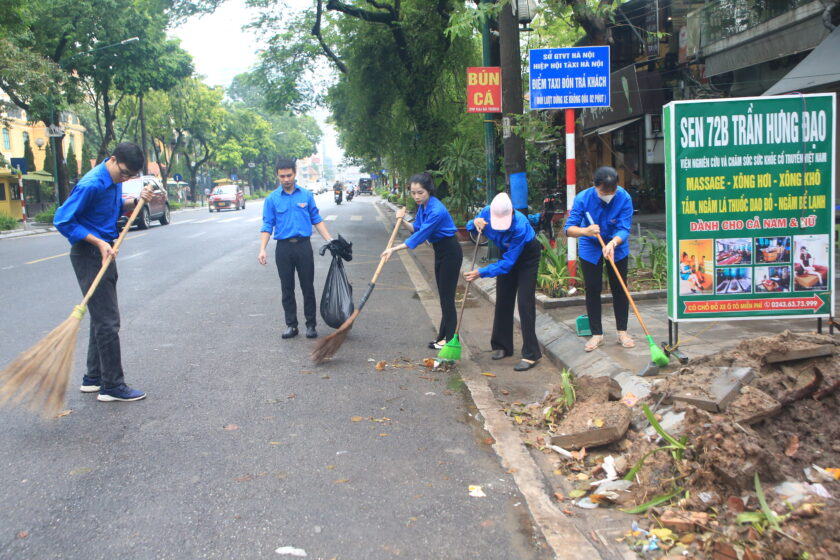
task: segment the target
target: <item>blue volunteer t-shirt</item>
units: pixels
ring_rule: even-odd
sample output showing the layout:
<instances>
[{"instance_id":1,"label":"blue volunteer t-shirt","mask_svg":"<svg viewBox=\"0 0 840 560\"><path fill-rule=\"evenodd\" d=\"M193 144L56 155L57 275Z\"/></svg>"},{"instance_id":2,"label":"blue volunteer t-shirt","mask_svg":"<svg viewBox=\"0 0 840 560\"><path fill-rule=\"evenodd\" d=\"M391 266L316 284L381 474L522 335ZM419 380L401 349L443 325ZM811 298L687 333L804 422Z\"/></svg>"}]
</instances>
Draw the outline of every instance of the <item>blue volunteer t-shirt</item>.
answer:
<instances>
[{"instance_id":1,"label":"blue volunteer t-shirt","mask_svg":"<svg viewBox=\"0 0 840 560\"><path fill-rule=\"evenodd\" d=\"M109 243L118 237L116 222L122 212L122 183L114 183L106 167L105 161L93 168L80 179L63 205L56 210L54 217L54 227L73 244L81 242L89 233Z\"/></svg>"},{"instance_id":2,"label":"blue volunteer t-shirt","mask_svg":"<svg viewBox=\"0 0 840 560\"><path fill-rule=\"evenodd\" d=\"M414 249L425 241L432 243L454 236L457 230L453 220L447 209L440 200L431 195L427 203L418 207L415 217L414 228L414 233L405 240L405 245L411 249Z\"/></svg>"},{"instance_id":3,"label":"blue volunteer t-shirt","mask_svg":"<svg viewBox=\"0 0 840 560\"><path fill-rule=\"evenodd\" d=\"M266 198L263 208L263 222L260 231L264 232L273 233L273 239L280 240L296 237L310 237L312 232L312 226L323 221L320 215L311 191L302 188L296 184L292 193L286 193L281 186L276 189Z\"/></svg>"},{"instance_id":4,"label":"blue volunteer t-shirt","mask_svg":"<svg viewBox=\"0 0 840 560\"><path fill-rule=\"evenodd\" d=\"M500 231L493 229L490 220L490 206L486 206L476 217L483 218L487 223L483 230L483 235L497 245L501 252L501 256L498 261L478 269L480 277L494 277L509 273L521 254L526 244L535 238L536 234L527 217L519 211L514 210L511 226L508 230ZM474 224L474 220L470 220L466 226L469 231L478 232Z\"/></svg>"},{"instance_id":5,"label":"blue volunteer t-shirt","mask_svg":"<svg viewBox=\"0 0 840 560\"><path fill-rule=\"evenodd\" d=\"M627 241L629 237L633 212L633 207L631 197L623 188L618 186L614 198L607 204L599 198L596 187L591 187L577 194L574 200L573 206L564 228L565 232L571 225L584 228L590 225L586 212L590 213L595 223L599 225L602 239L607 243L616 236L622 238L622 243L614 248L614 261L620 261L629 255L629 245ZM597 264L603 255L602 248L596 237L583 236L579 238L579 253L581 258L593 264Z\"/></svg>"}]
</instances>

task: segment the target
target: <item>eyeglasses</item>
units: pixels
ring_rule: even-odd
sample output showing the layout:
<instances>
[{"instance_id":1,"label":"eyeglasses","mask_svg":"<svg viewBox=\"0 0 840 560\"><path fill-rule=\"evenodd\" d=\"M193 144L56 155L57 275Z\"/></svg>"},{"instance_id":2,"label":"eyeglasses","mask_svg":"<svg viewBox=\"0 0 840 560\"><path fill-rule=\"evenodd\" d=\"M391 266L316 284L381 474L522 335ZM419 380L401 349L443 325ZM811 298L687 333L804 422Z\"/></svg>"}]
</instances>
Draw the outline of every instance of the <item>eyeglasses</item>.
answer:
<instances>
[{"instance_id":1,"label":"eyeglasses","mask_svg":"<svg viewBox=\"0 0 840 560\"><path fill-rule=\"evenodd\" d=\"M139 176L139 171L129 171L123 167L118 163L117 165L119 172L120 177L124 179L130 179Z\"/></svg>"}]
</instances>

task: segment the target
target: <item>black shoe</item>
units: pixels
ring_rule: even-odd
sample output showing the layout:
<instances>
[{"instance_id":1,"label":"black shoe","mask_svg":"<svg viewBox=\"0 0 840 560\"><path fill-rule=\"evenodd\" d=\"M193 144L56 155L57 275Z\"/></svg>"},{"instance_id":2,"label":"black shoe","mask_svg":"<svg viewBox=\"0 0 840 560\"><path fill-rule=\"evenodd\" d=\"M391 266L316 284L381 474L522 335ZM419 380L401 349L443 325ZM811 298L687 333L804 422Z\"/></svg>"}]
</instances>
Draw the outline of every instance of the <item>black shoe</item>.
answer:
<instances>
[{"instance_id":1,"label":"black shoe","mask_svg":"<svg viewBox=\"0 0 840 560\"><path fill-rule=\"evenodd\" d=\"M530 362L526 360L522 359L516 366L513 367L514 371L525 371L530 369L536 366L537 362Z\"/></svg>"},{"instance_id":2,"label":"black shoe","mask_svg":"<svg viewBox=\"0 0 840 560\"><path fill-rule=\"evenodd\" d=\"M315 327L313 326L307 326L306 331L306 338L313 339L318 337L318 334Z\"/></svg>"},{"instance_id":3,"label":"black shoe","mask_svg":"<svg viewBox=\"0 0 840 560\"><path fill-rule=\"evenodd\" d=\"M499 360L511 355L510 353L506 353L503 349L497 349L493 351L491 355L491 359L495 360Z\"/></svg>"},{"instance_id":4,"label":"black shoe","mask_svg":"<svg viewBox=\"0 0 840 560\"><path fill-rule=\"evenodd\" d=\"M294 337L298 335L299 333L298 328L293 326L290 326L282 333L281 338L284 339L289 339Z\"/></svg>"},{"instance_id":5,"label":"black shoe","mask_svg":"<svg viewBox=\"0 0 840 560\"><path fill-rule=\"evenodd\" d=\"M445 345L446 344L439 344L436 341L432 341L427 344L428 348L434 350L438 350L442 349Z\"/></svg>"}]
</instances>

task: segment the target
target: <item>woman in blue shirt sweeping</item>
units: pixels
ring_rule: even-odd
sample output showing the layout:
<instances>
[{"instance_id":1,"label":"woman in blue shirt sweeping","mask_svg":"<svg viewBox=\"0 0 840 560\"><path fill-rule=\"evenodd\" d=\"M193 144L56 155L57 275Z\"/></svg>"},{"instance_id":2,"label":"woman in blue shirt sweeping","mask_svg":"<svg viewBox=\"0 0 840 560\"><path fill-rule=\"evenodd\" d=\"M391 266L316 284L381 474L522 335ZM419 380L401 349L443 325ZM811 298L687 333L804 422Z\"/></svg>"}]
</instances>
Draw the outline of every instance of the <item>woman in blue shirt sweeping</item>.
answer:
<instances>
[{"instance_id":1,"label":"woman in blue shirt sweeping","mask_svg":"<svg viewBox=\"0 0 840 560\"><path fill-rule=\"evenodd\" d=\"M407 227L414 232L404 243L386 250L382 253L382 257L389 258L393 252L407 248L414 249L425 241L429 241L433 245L435 256L435 277L438 290L442 315L437 337L427 345L432 349L441 349L454 335L457 324L457 314L455 300L457 282L463 256L461 247L456 237L456 227L446 207L436 198L434 181L429 173L414 174L410 179L410 194L418 205L414 223L406 222ZM396 219L405 219L405 207L397 210Z\"/></svg>"},{"instance_id":2,"label":"woman in blue shirt sweeping","mask_svg":"<svg viewBox=\"0 0 840 560\"><path fill-rule=\"evenodd\" d=\"M521 361L513 368L516 372L531 369L542 356L535 330L536 311L535 306L536 279L541 255L541 248L535 233L526 216L514 210L510 197L505 193L500 193L466 226L471 232L480 231L500 249L501 255L498 261L481 268L465 272L464 277L469 283L480 277L496 277L496 303L491 341L492 359L497 360L513 354L513 314L515 305L518 301L523 344Z\"/></svg>"},{"instance_id":3,"label":"woman in blue shirt sweeping","mask_svg":"<svg viewBox=\"0 0 840 560\"><path fill-rule=\"evenodd\" d=\"M629 253L628 240L634 211L630 194L617 184L618 176L615 168L603 166L597 169L594 176L594 186L577 194L565 228L566 234L570 237L580 238L579 251L586 293L586 307L592 335L584 347L587 352L593 351L601 345L604 341L601 317L602 272L605 258L613 258L622 278L627 282L628 259ZM611 289L619 344L626 348L634 348L635 342L627 332L629 302L611 266L606 267ZM599 232L607 245L603 249L596 236ZM591 215L595 223L590 225L587 215Z\"/></svg>"}]
</instances>

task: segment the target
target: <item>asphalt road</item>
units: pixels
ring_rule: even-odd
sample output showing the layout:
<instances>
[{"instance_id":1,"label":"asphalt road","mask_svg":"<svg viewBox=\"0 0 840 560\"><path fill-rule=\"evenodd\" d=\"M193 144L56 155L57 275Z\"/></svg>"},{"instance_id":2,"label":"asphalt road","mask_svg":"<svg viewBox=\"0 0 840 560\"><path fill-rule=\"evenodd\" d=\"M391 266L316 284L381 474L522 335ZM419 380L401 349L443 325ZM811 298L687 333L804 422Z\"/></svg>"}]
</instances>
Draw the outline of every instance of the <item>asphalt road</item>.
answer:
<instances>
[{"instance_id":1,"label":"asphalt road","mask_svg":"<svg viewBox=\"0 0 840 560\"><path fill-rule=\"evenodd\" d=\"M148 392L148 399L133 403L101 403L78 392L87 341L87 320L83 323L64 416L47 422L21 408L0 408L0 488L0 558L284 558L280 553L304 549L307 558L372 559L536 559L549 557L510 474L499 464L457 374L430 373L418 363L434 353L424 348L435 332L399 259L388 262L374 292L336 358L316 368L308 359L311 342L302 337L284 342L279 283L271 249L267 267L257 264L261 203L250 202L245 211L208 214L205 209L173 213L173 224L130 233L118 258L124 368L128 384ZM0 240L0 365L6 364L62 321L81 298L69 261L67 243L58 233ZM346 267L359 300L389 235L369 196L336 207L329 193L316 197L329 230L354 242L354 259ZM319 297L330 259L316 257L316 287ZM486 497L470 497L468 486L480 485ZM381 360L389 365L380 372L373 366ZM322 336L331 330L319 323Z\"/></svg>"}]
</instances>

